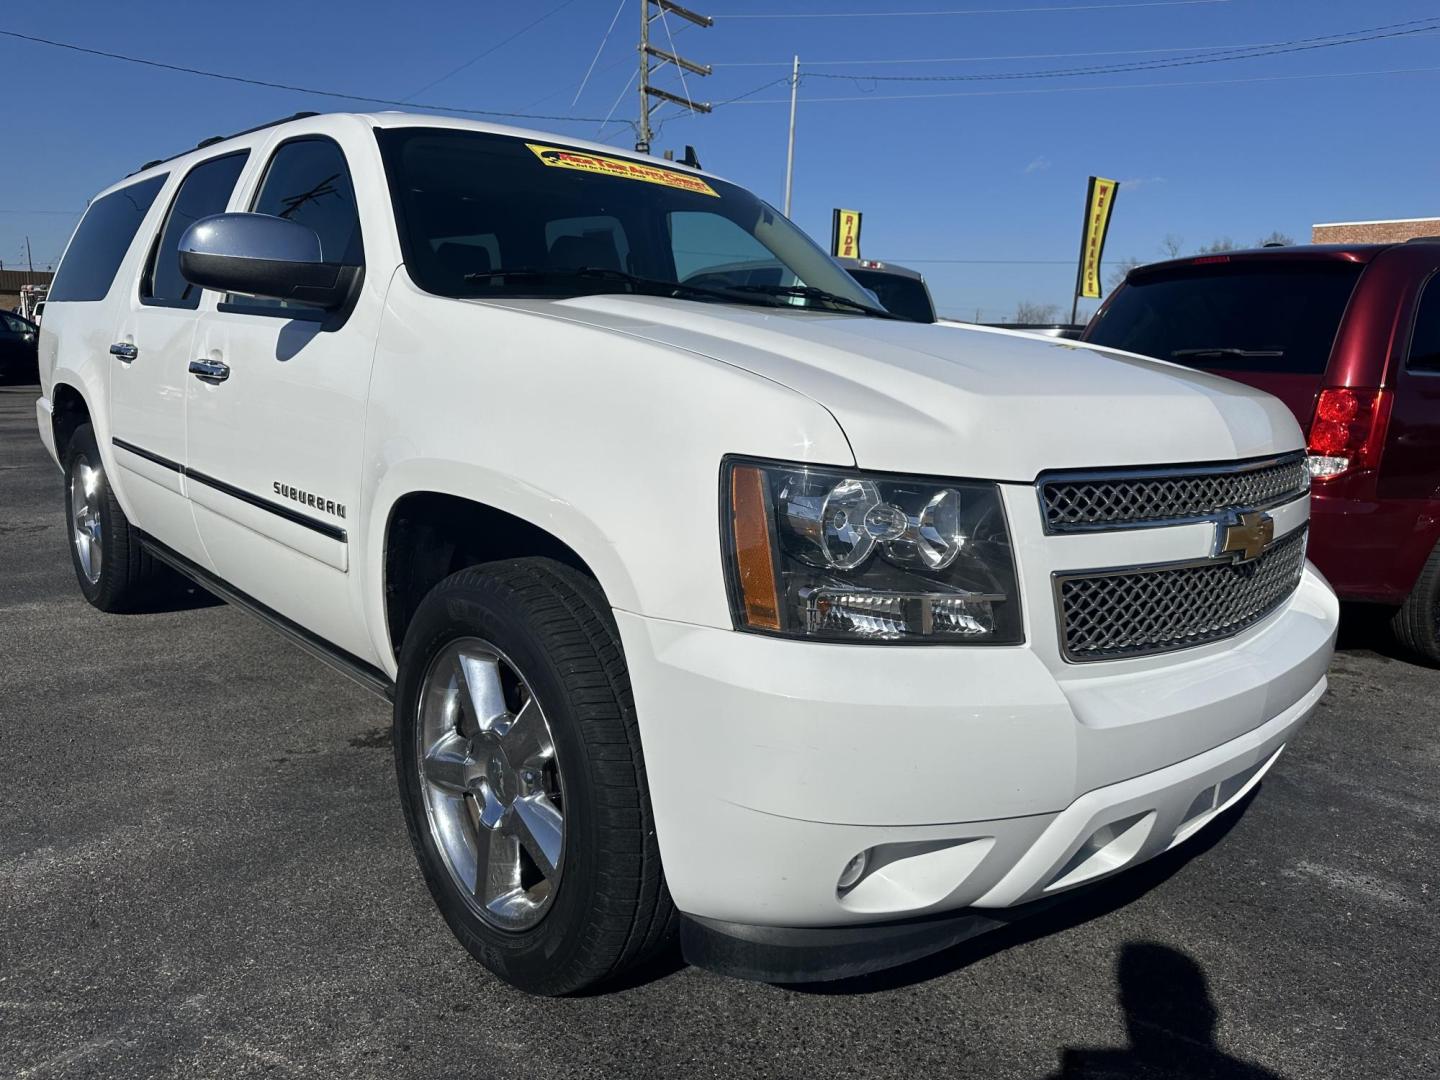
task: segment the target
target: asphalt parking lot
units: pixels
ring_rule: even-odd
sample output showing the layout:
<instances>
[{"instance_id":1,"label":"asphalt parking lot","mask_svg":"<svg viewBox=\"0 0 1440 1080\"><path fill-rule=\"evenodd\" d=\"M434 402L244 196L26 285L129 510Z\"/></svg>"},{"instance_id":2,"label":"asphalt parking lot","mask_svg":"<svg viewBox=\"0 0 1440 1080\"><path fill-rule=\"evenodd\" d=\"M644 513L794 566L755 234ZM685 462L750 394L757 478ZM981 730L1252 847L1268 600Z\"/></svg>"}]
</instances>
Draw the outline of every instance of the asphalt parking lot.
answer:
<instances>
[{"instance_id":1,"label":"asphalt parking lot","mask_svg":"<svg viewBox=\"0 0 1440 1080\"><path fill-rule=\"evenodd\" d=\"M622 1077L626 1076L1107 1077L1432 1077L1440 1073L1440 672L1408 664L1366 619L1350 617L1321 711L1246 807L1182 850L1087 893L1060 910L912 967L853 984L789 989L733 981L667 961L603 995L554 1001L530 999L493 980L449 935L415 871L396 799L385 704L294 648L244 613L196 594L166 613L107 617L86 606L73 580L62 523L60 478L34 434L34 387L0 387L0 914L0 1077Z\"/></svg>"}]
</instances>

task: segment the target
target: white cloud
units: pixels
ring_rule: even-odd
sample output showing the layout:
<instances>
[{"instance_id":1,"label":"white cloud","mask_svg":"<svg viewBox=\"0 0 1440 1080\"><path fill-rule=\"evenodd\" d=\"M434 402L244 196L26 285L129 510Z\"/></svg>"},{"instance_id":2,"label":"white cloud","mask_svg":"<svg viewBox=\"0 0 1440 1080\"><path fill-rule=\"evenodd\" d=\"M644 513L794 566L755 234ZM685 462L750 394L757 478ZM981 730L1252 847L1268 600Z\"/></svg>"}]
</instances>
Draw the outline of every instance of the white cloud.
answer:
<instances>
[{"instance_id":1,"label":"white cloud","mask_svg":"<svg viewBox=\"0 0 1440 1080\"><path fill-rule=\"evenodd\" d=\"M1024 167L1023 174L1030 174L1040 172L1047 170L1051 167L1052 163L1048 158L1042 155L1037 157Z\"/></svg>"},{"instance_id":2,"label":"white cloud","mask_svg":"<svg viewBox=\"0 0 1440 1080\"><path fill-rule=\"evenodd\" d=\"M1118 181L1121 189L1133 191L1138 188L1167 183L1167 178L1162 176L1153 176L1128 179L1122 179Z\"/></svg>"}]
</instances>

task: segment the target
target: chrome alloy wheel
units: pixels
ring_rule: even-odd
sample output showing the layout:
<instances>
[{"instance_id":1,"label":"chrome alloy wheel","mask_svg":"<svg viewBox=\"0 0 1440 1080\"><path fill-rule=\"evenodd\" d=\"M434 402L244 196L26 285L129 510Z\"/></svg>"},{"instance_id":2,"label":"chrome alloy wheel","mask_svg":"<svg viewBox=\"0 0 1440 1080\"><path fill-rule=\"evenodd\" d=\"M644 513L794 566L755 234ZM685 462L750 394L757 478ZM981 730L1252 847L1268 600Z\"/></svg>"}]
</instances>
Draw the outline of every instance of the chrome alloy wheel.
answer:
<instances>
[{"instance_id":1,"label":"chrome alloy wheel","mask_svg":"<svg viewBox=\"0 0 1440 1080\"><path fill-rule=\"evenodd\" d=\"M472 909L490 925L505 931L525 931L535 926L549 909L560 884L565 839L563 786L549 724L523 675L499 649L480 638L464 638L453 642L434 659L426 673L418 703L417 762L431 836L452 878Z\"/></svg>"},{"instance_id":2,"label":"chrome alloy wheel","mask_svg":"<svg viewBox=\"0 0 1440 1080\"><path fill-rule=\"evenodd\" d=\"M88 582L93 585L99 581L103 563L103 537L100 513L100 501L102 497L103 475L99 469L92 467L83 455L76 459L69 483L69 498L72 527L72 538L81 570Z\"/></svg>"}]
</instances>

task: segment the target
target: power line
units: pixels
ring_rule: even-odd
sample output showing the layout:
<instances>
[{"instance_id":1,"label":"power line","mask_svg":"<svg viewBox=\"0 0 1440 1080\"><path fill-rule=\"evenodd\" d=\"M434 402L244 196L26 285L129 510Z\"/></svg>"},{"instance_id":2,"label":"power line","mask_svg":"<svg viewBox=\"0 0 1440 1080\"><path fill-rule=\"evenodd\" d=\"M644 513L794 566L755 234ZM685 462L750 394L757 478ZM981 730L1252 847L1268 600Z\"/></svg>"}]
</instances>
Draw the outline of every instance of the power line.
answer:
<instances>
[{"instance_id":1,"label":"power line","mask_svg":"<svg viewBox=\"0 0 1440 1080\"><path fill-rule=\"evenodd\" d=\"M733 104L744 100L773 86L784 83L788 84L792 78L789 74L760 85L744 93L728 99L716 102L713 107L717 108L721 106Z\"/></svg>"},{"instance_id":2,"label":"power line","mask_svg":"<svg viewBox=\"0 0 1440 1080\"><path fill-rule=\"evenodd\" d=\"M1311 38L1298 39L1262 49L1238 50L1222 50L1194 57L1075 68L1003 73L934 75L862 75L842 73L806 73L810 78L876 82L934 82L987 81L1080 76L1154 70L1211 64L1315 50L1430 33L1440 30L1440 18L1429 18Z\"/></svg>"},{"instance_id":3,"label":"power line","mask_svg":"<svg viewBox=\"0 0 1440 1080\"><path fill-rule=\"evenodd\" d=\"M1157 48L1048 53L978 55L950 57L888 58L806 61L805 67L842 66L849 64L883 66L1049 59L1179 53L1206 53L1214 51L1233 51L1263 48L1286 44L1282 40L1221 46L1180 46ZM713 68L767 67L791 67L792 60L772 61L723 62L712 64Z\"/></svg>"},{"instance_id":4,"label":"power line","mask_svg":"<svg viewBox=\"0 0 1440 1080\"><path fill-rule=\"evenodd\" d=\"M563 0L559 5L504 39L457 67L401 99L405 102L445 81L515 40L573 3L576 0Z\"/></svg>"},{"instance_id":5,"label":"power line","mask_svg":"<svg viewBox=\"0 0 1440 1080\"><path fill-rule=\"evenodd\" d=\"M333 99L382 105L403 106L421 110L487 117L592 123L599 122L599 118L536 114L521 112L464 108L443 105L414 103L403 100L344 93L209 71L81 46L0 28L1 36L94 56L175 72L231 82Z\"/></svg>"},{"instance_id":6,"label":"power line","mask_svg":"<svg viewBox=\"0 0 1440 1080\"><path fill-rule=\"evenodd\" d=\"M619 0L615 13L602 39L571 103L571 109L575 105L586 87L598 61L609 41L627 0Z\"/></svg>"},{"instance_id":7,"label":"power line","mask_svg":"<svg viewBox=\"0 0 1440 1080\"><path fill-rule=\"evenodd\" d=\"M1086 92L1098 91L1197 87L1283 81L1316 80L1334 78L1351 78L1384 75L1440 72L1440 67L1412 67L1361 71L1269 76L1258 76L1227 79L1174 81L1151 83L1110 84L1087 86L1062 86L1001 90L991 90L889 95L869 94L803 98L804 103L918 100ZM735 101L730 104L755 105L789 104L788 98Z\"/></svg>"},{"instance_id":8,"label":"power line","mask_svg":"<svg viewBox=\"0 0 1440 1080\"><path fill-rule=\"evenodd\" d=\"M1182 6L1228 3L1232 0L1139 0L1139 2L1012 8L916 11L836 12L812 13L777 13L735 14L717 17L729 20L748 19L883 18L994 15L1006 15L1036 13L1053 13Z\"/></svg>"}]
</instances>

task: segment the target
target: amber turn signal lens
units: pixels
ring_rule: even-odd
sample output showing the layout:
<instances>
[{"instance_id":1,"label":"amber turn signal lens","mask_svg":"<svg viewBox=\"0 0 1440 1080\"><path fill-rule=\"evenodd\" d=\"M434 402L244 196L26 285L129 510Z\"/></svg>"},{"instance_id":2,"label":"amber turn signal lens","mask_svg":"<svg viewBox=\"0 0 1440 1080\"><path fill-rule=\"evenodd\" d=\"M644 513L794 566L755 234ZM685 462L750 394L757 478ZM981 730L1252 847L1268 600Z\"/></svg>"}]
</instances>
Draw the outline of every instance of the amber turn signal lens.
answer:
<instances>
[{"instance_id":1,"label":"amber turn signal lens","mask_svg":"<svg viewBox=\"0 0 1440 1080\"><path fill-rule=\"evenodd\" d=\"M735 466L731 474L732 528L742 606L746 623L751 628L778 631L782 629L774 557L771 547L771 530L768 523L766 480L761 469L751 466Z\"/></svg>"}]
</instances>

